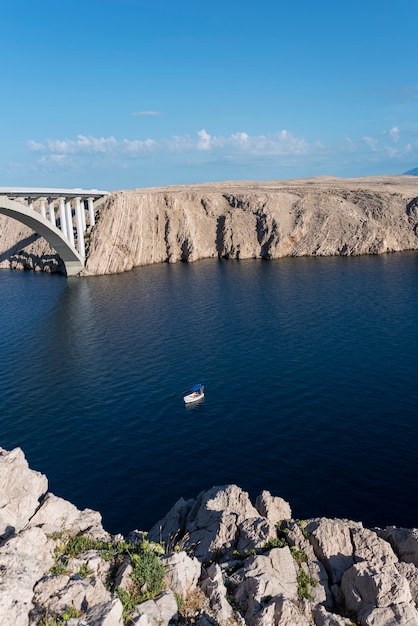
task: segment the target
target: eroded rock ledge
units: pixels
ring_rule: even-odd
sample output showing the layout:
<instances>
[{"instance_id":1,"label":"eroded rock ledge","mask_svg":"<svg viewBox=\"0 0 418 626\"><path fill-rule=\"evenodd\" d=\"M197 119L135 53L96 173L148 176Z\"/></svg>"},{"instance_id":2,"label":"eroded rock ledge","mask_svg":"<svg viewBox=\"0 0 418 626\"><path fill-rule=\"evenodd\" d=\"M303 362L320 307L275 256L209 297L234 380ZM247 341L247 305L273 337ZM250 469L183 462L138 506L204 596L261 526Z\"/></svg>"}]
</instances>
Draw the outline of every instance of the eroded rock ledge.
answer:
<instances>
[{"instance_id":1,"label":"eroded rock ledge","mask_svg":"<svg viewBox=\"0 0 418 626\"><path fill-rule=\"evenodd\" d=\"M378 254L418 248L418 176L394 176L352 179L320 178L267 182L231 182L113 192L98 209L96 226L86 235L87 262L83 275L111 274L126 271L138 266L162 262L191 261L207 258L230 258L234 259L261 258L271 259L289 256ZM13 220L0 216L0 267L28 268L47 271L63 271L59 259L42 239L35 240L32 232Z\"/></svg>"},{"instance_id":2,"label":"eroded rock ledge","mask_svg":"<svg viewBox=\"0 0 418 626\"><path fill-rule=\"evenodd\" d=\"M389 527L385 529L366 529L361 522L323 518L294 520L287 501L264 490L252 504L247 493L235 485L215 487L188 501L182 499L146 534L134 530L126 539L120 535L111 537L103 528L100 513L89 510L80 511L70 503L49 493L46 476L30 469L22 451L18 448L12 451L0 450L0 623L4 626L58 626L121 626L125 623L152 626L195 624L202 626L279 626L418 625L418 530ZM155 569L159 587L147 575Z\"/></svg>"}]
</instances>

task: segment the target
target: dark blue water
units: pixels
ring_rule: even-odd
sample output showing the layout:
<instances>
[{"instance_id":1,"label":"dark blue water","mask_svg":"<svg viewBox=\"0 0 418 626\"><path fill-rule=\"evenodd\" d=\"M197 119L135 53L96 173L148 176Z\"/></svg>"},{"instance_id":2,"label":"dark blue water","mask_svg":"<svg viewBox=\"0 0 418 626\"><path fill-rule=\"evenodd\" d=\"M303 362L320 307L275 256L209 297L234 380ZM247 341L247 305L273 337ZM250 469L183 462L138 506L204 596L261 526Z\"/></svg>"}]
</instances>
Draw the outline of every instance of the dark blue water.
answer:
<instances>
[{"instance_id":1,"label":"dark blue water","mask_svg":"<svg viewBox=\"0 0 418 626\"><path fill-rule=\"evenodd\" d=\"M1 270L0 275L0 445L5 448L22 447L32 467L47 474L51 491L83 507L101 510L107 530L125 533L135 528L148 530L180 496L192 497L216 484L237 483L254 497L264 488L289 500L296 518L324 515L361 519L365 524L418 526L418 471L416 445L418 429L418 254L405 253L374 257L285 259L278 261L216 261L144 267L122 275L84 279ZM195 381L206 385L206 400L193 408L184 408L181 393Z\"/></svg>"}]
</instances>

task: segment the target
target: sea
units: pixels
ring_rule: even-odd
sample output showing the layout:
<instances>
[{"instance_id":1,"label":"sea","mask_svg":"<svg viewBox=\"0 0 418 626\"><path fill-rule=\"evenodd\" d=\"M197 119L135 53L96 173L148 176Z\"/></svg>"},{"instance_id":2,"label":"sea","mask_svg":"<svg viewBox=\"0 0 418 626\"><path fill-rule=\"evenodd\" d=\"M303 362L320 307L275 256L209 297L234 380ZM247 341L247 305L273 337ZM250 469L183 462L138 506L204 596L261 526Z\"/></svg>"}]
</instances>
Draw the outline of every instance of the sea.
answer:
<instances>
[{"instance_id":1,"label":"sea","mask_svg":"<svg viewBox=\"0 0 418 626\"><path fill-rule=\"evenodd\" d=\"M191 499L215 485L238 484L254 499L264 489L289 501L294 518L337 517L362 521L367 526L418 526L418 253L408 252L377 256L279 259L275 260L216 260L146 266L118 275L84 278L0 269L0 446L7 450L21 446L31 467L47 475L50 491L78 506L100 511L107 531L126 534L133 529L148 531L179 498ZM205 400L186 407L182 396L195 383L205 384Z\"/></svg>"}]
</instances>

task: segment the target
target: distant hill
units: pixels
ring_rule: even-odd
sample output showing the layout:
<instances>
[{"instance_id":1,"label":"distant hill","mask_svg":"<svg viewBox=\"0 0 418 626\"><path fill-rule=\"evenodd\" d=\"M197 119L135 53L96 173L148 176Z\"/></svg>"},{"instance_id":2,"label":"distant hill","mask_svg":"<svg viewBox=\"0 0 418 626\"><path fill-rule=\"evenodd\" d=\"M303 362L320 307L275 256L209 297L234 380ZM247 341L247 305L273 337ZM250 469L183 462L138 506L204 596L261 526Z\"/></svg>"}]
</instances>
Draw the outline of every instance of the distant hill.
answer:
<instances>
[{"instance_id":1,"label":"distant hill","mask_svg":"<svg viewBox=\"0 0 418 626\"><path fill-rule=\"evenodd\" d=\"M418 167L416 168L414 168L404 173L404 175L411 175L418 176Z\"/></svg>"}]
</instances>

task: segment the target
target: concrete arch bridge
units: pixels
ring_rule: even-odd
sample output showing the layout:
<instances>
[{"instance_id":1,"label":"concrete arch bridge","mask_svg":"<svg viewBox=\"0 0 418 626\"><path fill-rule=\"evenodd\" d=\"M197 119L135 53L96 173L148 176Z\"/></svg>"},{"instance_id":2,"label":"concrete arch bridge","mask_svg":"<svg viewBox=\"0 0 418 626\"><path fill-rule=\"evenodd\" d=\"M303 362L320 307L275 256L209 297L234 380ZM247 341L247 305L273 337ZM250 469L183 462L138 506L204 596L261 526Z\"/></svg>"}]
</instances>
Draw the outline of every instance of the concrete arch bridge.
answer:
<instances>
[{"instance_id":1,"label":"concrete arch bridge","mask_svg":"<svg viewBox=\"0 0 418 626\"><path fill-rule=\"evenodd\" d=\"M64 263L67 275L77 275L85 266L85 249L84 234L89 226L93 226L95 222L95 209L103 200L108 193L107 191L75 189L21 188L8 188L0 187L0 213L23 223L45 239L53 247Z\"/></svg>"}]
</instances>

